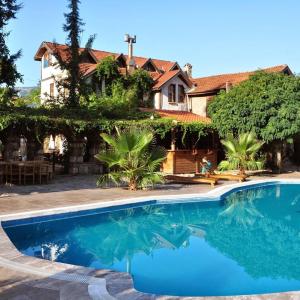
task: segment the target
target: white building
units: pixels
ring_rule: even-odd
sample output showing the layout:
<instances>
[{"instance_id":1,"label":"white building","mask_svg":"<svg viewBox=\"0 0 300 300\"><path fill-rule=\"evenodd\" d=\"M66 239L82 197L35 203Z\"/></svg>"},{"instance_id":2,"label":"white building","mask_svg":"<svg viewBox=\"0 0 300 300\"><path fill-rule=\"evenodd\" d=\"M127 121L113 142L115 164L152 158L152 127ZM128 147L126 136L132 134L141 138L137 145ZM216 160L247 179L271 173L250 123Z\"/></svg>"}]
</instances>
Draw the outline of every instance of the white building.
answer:
<instances>
[{"instance_id":1,"label":"white building","mask_svg":"<svg viewBox=\"0 0 300 300\"><path fill-rule=\"evenodd\" d=\"M133 56L120 54L92 49L88 51L88 56L85 61L80 64L80 69L83 76L89 81L95 72L97 64L104 58L110 56L114 57L117 61L119 66L119 70L121 74L126 74L132 67L136 69L140 68L148 71L155 82L153 89L154 93L154 105L155 109L179 110L188 111L186 92L193 86L191 79L185 71L181 69L177 62L155 59ZM61 57L67 57L68 47L64 45L55 44L50 42L43 42L39 48L34 58L41 63L41 99L45 101L48 97L57 98L63 91L59 91L57 82L63 79L67 74L62 71L54 55L54 51L59 51ZM134 65L129 65L130 60ZM190 72L191 66L188 71Z\"/></svg>"},{"instance_id":2,"label":"white building","mask_svg":"<svg viewBox=\"0 0 300 300\"><path fill-rule=\"evenodd\" d=\"M207 114L207 105L210 100L222 90L228 90L233 86L249 78L255 72L248 72L231 74L227 74L198 78L192 78L192 65L186 64L182 69L177 62L157 59L133 56L133 43L135 43L135 38L127 37L127 41L129 46L127 55L91 49L87 51L87 55L80 65L80 70L81 74L88 82L92 82L93 77L96 71L97 64L104 58L110 56L114 57L118 64L120 73L125 75L135 69L143 69L149 72L154 81L153 92L153 107L159 113L166 115L168 112L176 118L176 112L180 112L181 117L184 111L184 118L194 121L208 121ZM63 94L67 95L68 91L62 90L57 83L61 80L66 77L67 73L62 71L53 53L58 51L63 59L67 59L69 54L69 50L68 46L49 42L43 42L35 55L34 59L41 62L41 99L45 101L48 97L56 98ZM287 65L281 65L265 69L264 70L268 72L282 72L288 74L293 74ZM83 47L80 51L84 51Z\"/></svg>"}]
</instances>

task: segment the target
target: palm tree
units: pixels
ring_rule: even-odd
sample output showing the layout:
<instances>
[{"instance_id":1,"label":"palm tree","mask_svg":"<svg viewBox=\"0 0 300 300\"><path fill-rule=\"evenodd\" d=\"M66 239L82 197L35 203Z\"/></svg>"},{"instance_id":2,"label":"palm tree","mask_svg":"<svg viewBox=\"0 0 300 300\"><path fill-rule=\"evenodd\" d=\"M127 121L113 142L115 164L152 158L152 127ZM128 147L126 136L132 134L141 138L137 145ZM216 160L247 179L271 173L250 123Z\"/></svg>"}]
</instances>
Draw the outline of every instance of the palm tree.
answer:
<instances>
[{"instance_id":1,"label":"palm tree","mask_svg":"<svg viewBox=\"0 0 300 300\"><path fill-rule=\"evenodd\" d=\"M234 170L238 169L240 173L244 175L246 170L258 170L263 168L264 162L264 158L258 158L258 153L264 143L257 140L254 133L245 133L236 138L231 136L226 140L221 140L221 143L224 145L226 153L226 160L222 161L219 165L219 170Z\"/></svg>"},{"instance_id":2,"label":"palm tree","mask_svg":"<svg viewBox=\"0 0 300 300\"><path fill-rule=\"evenodd\" d=\"M97 184L102 185L112 182L118 185L122 183L127 183L131 191L140 188L146 188L155 184L163 181L163 175L159 171L161 163L165 160L166 156L165 150L161 147L152 147L153 135L151 132L139 131L138 130L121 133L117 130L117 136L110 136L104 133L100 135L110 147L110 150L100 153L95 156L98 160L106 163L109 169L108 173L99 177Z\"/></svg>"}]
</instances>

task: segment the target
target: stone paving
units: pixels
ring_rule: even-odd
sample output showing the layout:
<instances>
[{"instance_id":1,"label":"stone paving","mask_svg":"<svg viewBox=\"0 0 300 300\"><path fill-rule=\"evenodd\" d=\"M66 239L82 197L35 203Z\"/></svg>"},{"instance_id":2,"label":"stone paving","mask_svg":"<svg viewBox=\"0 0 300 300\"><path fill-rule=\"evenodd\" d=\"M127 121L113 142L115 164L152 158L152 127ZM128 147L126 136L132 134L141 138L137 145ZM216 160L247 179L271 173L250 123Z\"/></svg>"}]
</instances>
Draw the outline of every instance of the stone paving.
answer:
<instances>
[{"instance_id":1,"label":"stone paving","mask_svg":"<svg viewBox=\"0 0 300 300\"><path fill-rule=\"evenodd\" d=\"M55 207L59 207L92 203L123 199L124 198L160 195L200 193L206 192L212 189L209 185L204 184L194 185L187 185L171 184L160 186L153 190L132 192L122 188L113 188L101 189L96 187L96 176L60 176L48 185L26 186L6 186L0 189L0 215L11 213L23 212L41 209L49 209Z\"/></svg>"},{"instance_id":2,"label":"stone paving","mask_svg":"<svg viewBox=\"0 0 300 300\"><path fill-rule=\"evenodd\" d=\"M0 227L0 299L27 300L77 299L110 300L114 299L127 300L147 300L154 299L165 300L184 299L219 300L223 299L276 300L283 300L287 299L300 300L300 292L295 292L267 295L240 296L234 297L174 297L143 294L133 289L132 280L128 274L103 270L96 270L48 261L22 255L16 249ZM60 176L50 185L0 187L0 216L17 213L83 204L90 204L133 197L204 193L211 190L211 186L203 185L167 185L154 190L146 191L131 192L121 188L99 189L95 187L96 177L92 176L87 177L77 176ZM300 179L300 172L295 172L273 177L293 178ZM232 182L224 182L220 185L225 185ZM252 179L263 179L264 177L255 178Z\"/></svg>"}]
</instances>

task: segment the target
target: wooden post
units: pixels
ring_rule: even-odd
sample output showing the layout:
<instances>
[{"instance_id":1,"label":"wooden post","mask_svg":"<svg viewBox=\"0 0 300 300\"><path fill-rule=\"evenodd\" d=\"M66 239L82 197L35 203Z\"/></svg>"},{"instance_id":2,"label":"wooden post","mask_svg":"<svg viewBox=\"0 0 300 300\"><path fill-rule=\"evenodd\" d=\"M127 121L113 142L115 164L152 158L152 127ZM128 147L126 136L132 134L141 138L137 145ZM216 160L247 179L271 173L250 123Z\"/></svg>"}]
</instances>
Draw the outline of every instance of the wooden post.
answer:
<instances>
[{"instance_id":1,"label":"wooden post","mask_svg":"<svg viewBox=\"0 0 300 300\"><path fill-rule=\"evenodd\" d=\"M171 150L174 151L176 150L176 134L175 130L177 129L173 128L171 130Z\"/></svg>"}]
</instances>

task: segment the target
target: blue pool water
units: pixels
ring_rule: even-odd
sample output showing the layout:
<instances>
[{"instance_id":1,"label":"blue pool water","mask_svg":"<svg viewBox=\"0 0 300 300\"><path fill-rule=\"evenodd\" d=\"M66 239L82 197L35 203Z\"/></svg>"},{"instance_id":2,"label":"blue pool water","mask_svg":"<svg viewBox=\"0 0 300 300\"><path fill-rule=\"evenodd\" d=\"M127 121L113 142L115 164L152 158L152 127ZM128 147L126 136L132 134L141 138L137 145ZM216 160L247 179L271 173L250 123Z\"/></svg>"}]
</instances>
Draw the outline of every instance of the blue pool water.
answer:
<instances>
[{"instance_id":1,"label":"blue pool water","mask_svg":"<svg viewBox=\"0 0 300 300\"><path fill-rule=\"evenodd\" d=\"M295 290L300 290L300 185L292 184L274 184L232 192L220 201L144 205L139 207L128 207L113 211L94 211L87 214L57 216L53 219L36 219L26 223L10 222L3 223L4 228L9 237L18 249L25 254L42 258L95 268L105 268L128 272L133 276L135 288L140 291L160 294L194 296L255 294Z\"/></svg>"}]
</instances>

